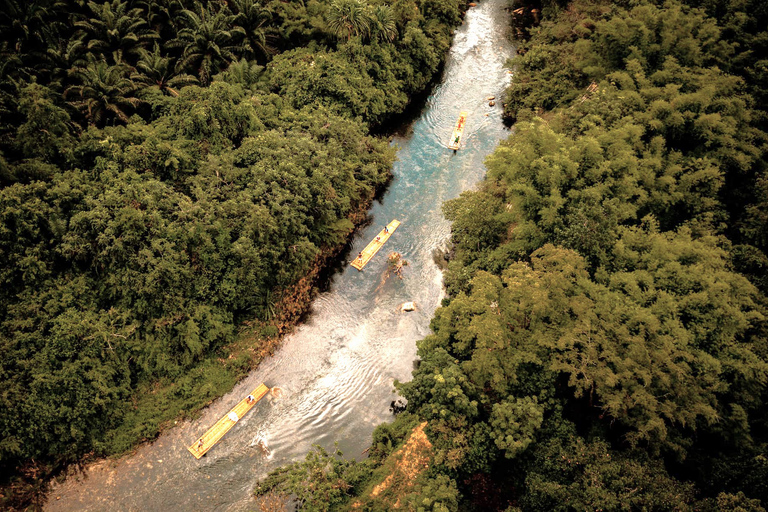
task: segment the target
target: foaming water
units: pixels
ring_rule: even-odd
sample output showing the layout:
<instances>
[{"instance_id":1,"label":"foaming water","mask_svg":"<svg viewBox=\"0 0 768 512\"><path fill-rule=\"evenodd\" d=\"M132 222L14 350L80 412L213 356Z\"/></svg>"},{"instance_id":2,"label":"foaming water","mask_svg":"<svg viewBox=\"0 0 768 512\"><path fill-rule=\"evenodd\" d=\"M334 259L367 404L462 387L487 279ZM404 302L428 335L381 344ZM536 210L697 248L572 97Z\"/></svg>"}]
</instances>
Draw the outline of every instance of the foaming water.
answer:
<instances>
[{"instance_id":1,"label":"foaming water","mask_svg":"<svg viewBox=\"0 0 768 512\"><path fill-rule=\"evenodd\" d=\"M52 488L46 510L227 511L253 510L252 488L271 470L304 457L315 443L332 450L336 441L346 456L361 458L375 426L391 419L390 404L394 398L393 380L410 380L418 340L429 334L429 322L443 295L440 271L432 259L436 249L446 247L451 227L442 214L442 203L473 187L486 172L482 162L507 133L501 122L501 107L488 107L487 96L501 97L510 77L503 65L515 52L507 38L506 0L487 0L468 12L463 26L457 29L442 80L406 134L392 140L399 148L393 180L385 196L371 208L372 224L357 235L351 255L357 254L384 225L394 218L403 223L362 273L349 266L333 277L330 288L313 302L311 315L259 368L204 411L198 420L182 422L133 454L116 461L103 461L88 468L84 476L73 476ZM261 382L283 389L280 398L266 397L199 462L188 453L185 447L220 418L249 391ZM445 148L460 111L468 111L464 147L456 154ZM403 279L383 279L389 251L399 251L408 262ZM418 311L399 314L400 303L415 300Z\"/></svg>"}]
</instances>

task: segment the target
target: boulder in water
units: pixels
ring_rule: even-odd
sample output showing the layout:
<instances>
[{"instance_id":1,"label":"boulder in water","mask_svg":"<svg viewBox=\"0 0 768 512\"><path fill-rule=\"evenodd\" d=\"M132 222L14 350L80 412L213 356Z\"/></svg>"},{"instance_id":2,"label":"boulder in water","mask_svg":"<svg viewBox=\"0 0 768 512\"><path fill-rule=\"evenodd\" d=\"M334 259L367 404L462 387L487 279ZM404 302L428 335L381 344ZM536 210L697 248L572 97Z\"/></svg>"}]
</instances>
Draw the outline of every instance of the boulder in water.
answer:
<instances>
[{"instance_id":1,"label":"boulder in water","mask_svg":"<svg viewBox=\"0 0 768 512\"><path fill-rule=\"evenodd\" d=\"M403 259L401 254L397 252L392 252L388 257L388 265L387 272L385 278L391 273L393 273L403 280L403 267L408 265L407 261Z\"/></svg>"},{"instance_id":2,"label":"boulder in water","mask_svg":"<svg viewBox=\"0 0 768 512\"><path fill-rule=\"evenodd\" d=\"M398 398L397 400L393 400L390 405L390 410L395 416L402 412L405 411L407 404L404 399Z\"/></svg>"}]
</instances>

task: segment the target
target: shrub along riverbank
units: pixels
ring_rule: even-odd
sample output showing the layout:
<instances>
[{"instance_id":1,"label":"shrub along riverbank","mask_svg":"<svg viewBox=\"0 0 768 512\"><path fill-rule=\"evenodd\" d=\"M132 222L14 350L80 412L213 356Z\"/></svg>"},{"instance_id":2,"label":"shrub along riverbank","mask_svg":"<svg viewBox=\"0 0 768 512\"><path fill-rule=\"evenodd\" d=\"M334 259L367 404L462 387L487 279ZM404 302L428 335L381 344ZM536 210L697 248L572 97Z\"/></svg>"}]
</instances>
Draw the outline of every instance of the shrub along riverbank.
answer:
<instances>
[{"instance_id":1,"label":"shrub along riverbank","mask_svg":"<svg viewBox=\"0 0 768 512\"><path fill-rule=\"evenodd\" d=\"M114 455L156 435L164 422L194 411L227 390L263 353L287 322L284 307L297 316L312 287L306 278L346 241L377 191L388 179L394 153L385 141L370 132L406 109L410 97L425 91L439 70L463 4L455 0L401 0L392 4L351 0L295 2L239 0L217 3L178 0L89 2L9 1L0 14L0 249L0 385L0 474L6 483L0 503L14 507L20 469L34 482L49 469L79 459L85 454ZM244 320L256 327L237 337Z\"/></svg>"},{"instance_id":2,"label":"shrub along riverbank","mask_svg":"<svg viewBox=\"0 0 768 512\"><path fill-rule=\"evenodd\" d=\"M545 18L521 49L505 109L516 130L487 161L488 176L480 188L444 205L451 222L455 256L444 276L449 297L432 321L433 334L418 343L421 362L411 381L397 386L408 401L407 416L373 435L378 446L384 433L423 421L433 452L428 468L399 499L427 510L765 510L768 500L768 429L767 230L768 209L766 69L768 10L763 2L638 1L550 3L523 6ZM313 489L335 489L333 505L347 509L362 495L366 510L386 510L391 504L376 500L372 491L386 462L377 458L346 466L330 463L336 472L316 477L318 486L296 477L319 458L314 454L305 464L269 477L259 492L301 496L312 511L330 508L312 501Z\"/></svg>"}]
</instances>

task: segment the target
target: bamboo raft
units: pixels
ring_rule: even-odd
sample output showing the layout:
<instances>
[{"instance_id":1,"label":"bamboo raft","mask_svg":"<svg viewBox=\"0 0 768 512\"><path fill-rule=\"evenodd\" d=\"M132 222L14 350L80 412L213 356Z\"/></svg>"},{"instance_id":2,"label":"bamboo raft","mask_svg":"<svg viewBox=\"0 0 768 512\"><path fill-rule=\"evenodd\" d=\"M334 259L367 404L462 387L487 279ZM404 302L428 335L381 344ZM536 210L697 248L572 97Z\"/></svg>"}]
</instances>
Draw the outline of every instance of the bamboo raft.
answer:
<instances>
[{"instance_id":1,"label":"bamboo raft","mask_svg":"<svg viewBox=\"0 0 768 512\"><path fill-rule=\"evenodd\" d=\"M374 240L371 241L361 252L359 256L355 258L351 264L353 267L361 271L365 266L381 248L395 230L399 227L400 223L398 220L392 220L385 229L382 229Z\"/></svg>"},{"instance_id":2,"label":"bamboo raft","mask_svg":"<svg viewBox=\"0 0 768 512\"><path fill-rule=\"evenodd\" d=\"M198 460L217 443L236 423L240 419L258 403L260 399L264 397L269 390L265 384L261 384L249 394L255 399L249 403L247 395L242 400L204 434L187 448Z\"/></svg>"},{"instance_id":3,"label":"bamboo raft","mask_svg":"<svg viewBox=\"0 0 768 512\"><path fill-rule=\"evenodd\" d=\"M463 136L467 114L467 112L461 112L455 126L450 140L448 146L449 149L453 149L455 151L460 148L461 140Z\"/></svg>"}]
</instances>

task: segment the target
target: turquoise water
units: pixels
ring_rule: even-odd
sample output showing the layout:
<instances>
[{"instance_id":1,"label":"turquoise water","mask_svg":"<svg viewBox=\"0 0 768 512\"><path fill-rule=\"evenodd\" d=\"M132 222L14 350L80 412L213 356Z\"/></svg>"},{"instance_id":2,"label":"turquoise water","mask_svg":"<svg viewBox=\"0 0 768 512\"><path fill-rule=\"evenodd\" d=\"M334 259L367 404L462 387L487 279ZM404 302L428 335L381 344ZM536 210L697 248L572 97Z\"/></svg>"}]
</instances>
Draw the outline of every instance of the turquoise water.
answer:
<instances>
[{"instance_id":1,"label":"turquoise water","mask_svg":"<svg viewBox=\"0 0 768 512\"><path fill-rule=\"evenodd\" d=\"M429 321L443 296L441 272L434 261L436 252L446 247L451 225L442 217L442 203L473 187L485 173L483 161L508 133L501 122L501 98L511 76L503 65L515 52L507 37L506 0L488 0L469 10L464 23L456 32L441 82L412 121L391 142L400 148L391 185L370 211L371 223L357 233L349 258L353 257L393 218L403 222L380 252L361 273L348 265L332 277L328 290L317 297L306 322L284 341L280 349L227 395L213 403L196 421L182 423L164 433L158 440L121 459L97 463L52 488L46 510L235 511L256 509L251 489L269 470L304 457L314 443L332 450L335 441L347 456L361 458L375 426L392 418L393 380L409 380L416 354L416 341L429 334ZM265 399L245 417L199 462L185 448L260 382L283 389L281 399ZM460 111L468 111L463 148L456 154L445 148ZM384 279L388 252L399 251L407 262L402 279ZM416 301L417 312L399 313L400 303ZM496 96L497 106L489 107L487 97Z\"/></svg>"}]
</instances>

